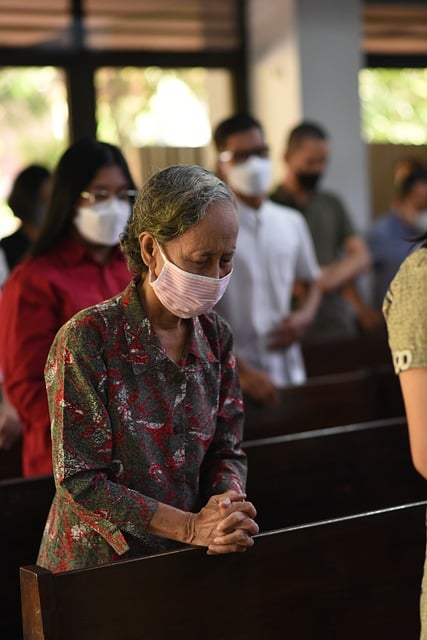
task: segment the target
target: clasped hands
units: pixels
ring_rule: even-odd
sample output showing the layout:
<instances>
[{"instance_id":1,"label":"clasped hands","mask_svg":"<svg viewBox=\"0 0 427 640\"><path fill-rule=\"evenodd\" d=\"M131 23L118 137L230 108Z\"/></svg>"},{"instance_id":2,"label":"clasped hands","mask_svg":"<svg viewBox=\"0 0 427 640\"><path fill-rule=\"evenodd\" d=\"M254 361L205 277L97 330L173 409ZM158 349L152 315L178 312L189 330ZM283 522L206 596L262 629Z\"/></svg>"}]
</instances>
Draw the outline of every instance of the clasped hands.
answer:
<instances>
[{"instance_id":1,"label":"clasped hands","mask_svg":"<svg viewBox=\"0 0 427 640\"><path fill-rule=\"evenodd\" d=\"M245 501L246 494L229 491L222 494L212 496L204 507L197 514L189 513L186 530L186 543L208 547L207 555L224 554L234 552L243 552L254 545L252 536L258 533L259 528L254 519L256 515L256 510L252 503Z\"/></svg>"}]
</instances>

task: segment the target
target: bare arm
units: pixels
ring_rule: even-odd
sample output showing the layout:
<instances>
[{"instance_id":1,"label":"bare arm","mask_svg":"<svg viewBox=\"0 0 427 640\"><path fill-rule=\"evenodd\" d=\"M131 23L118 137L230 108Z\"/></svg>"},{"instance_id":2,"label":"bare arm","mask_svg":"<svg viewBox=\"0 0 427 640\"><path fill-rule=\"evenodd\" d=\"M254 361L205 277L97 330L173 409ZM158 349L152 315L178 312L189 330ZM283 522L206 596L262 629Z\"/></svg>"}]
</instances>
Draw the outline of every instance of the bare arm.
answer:
<instances>
[{"instance_id":1,"label":"bare arm","mask_svg":"<svg viewBox=\"0 0 427 640\"><path fill-rule=\"evenodd\" d=\"M403 396L408 424L411 453L413 463L418 472L427 480L427 404L425 400L427 387L427 368L415 368L403 371L399 374L399 378Z\"/></svg>"},{"instance_id":2,"label":"bare arm","mask_svg":"<svg viewBox=\"0 0 427 640\"><path fill-rule=\"evenodd\" d=\"M342 286L370 267L371 260L368 248L363 238L357 235L352 235L345 240L343 248L345 254L341 259L337 260L330 264L322 267L322 272L320 282L323 292L327 293L336 289Z\"/></svg>"},{"instance_id":3,"label":"bare arm","mask_svg":"<svg viewBox=\"0 0 427 640\"><path fill-rule=\"evenodd\" d=\"M350 282L343 287L342 294L354 311L361 327L365 331L373 331L384 323L382 313L370 305L363 299L354 282Z\"/></svg>"}]
</instances>

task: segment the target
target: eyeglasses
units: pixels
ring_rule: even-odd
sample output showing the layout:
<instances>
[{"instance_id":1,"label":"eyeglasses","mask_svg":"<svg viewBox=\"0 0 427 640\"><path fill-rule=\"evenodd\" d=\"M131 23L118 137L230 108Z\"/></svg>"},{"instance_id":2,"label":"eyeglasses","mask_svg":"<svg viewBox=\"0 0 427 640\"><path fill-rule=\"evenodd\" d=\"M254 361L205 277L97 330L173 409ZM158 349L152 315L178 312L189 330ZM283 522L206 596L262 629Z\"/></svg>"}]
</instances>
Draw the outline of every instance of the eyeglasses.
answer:
<instances>
[{"instance_id":1,"label":"eyeglasses","mask_svg":"<svg viewBox=\"0 0 427 640\"><path fill-rule=\"evenodd\" d=\"M266 144L261 146L252 148L252 149L237 151L224 151L219 154L219 160L222 162L232 162L236 164L242 163L254 155L263 158L267 158L269 155L269 148Z\"/></svg>"},{"instance_id":2,"label":"eyeglasses","mask_svg":"<svg viewBox=\"0 0 427 640\"><path fill-rule=\"evenodd\" d=\"M112 193L105 189L98 189L100 190L86 191L82 191L79 196L84 199L87 199L90 204L94 204L98 203L103 202L113 197L117 198L119 200L132 203L137 196L138 193L137 190L129 189L124 189L119 191L115 193Z\"/></svg>"}]
</instances>

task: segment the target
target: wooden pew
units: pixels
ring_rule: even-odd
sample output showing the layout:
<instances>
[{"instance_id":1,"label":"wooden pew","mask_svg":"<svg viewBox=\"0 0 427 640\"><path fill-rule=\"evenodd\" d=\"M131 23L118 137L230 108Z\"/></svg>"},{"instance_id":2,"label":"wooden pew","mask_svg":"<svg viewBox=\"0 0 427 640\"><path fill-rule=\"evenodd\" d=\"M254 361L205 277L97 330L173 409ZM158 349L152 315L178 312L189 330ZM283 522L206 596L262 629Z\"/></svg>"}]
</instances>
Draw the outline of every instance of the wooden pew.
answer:
<instances>
[{"instance_id":1,"label":"wooden pew","mask_svg":"<svg viewBox=\"0 0 427 640\"><path fill-rule=\"evenodd\" d=\"M264 406L245 398L245 419L244 438L248 440L334 426L404 415L404 406L398 379L389 365L370 370L363 370L328 376L322 376L310 379L303 385L281 389L281 400L279 405L275 407Z\"/></svg>"},{"instance_id":2,"label":"wooden pew","mask_svg":"<svg viewBox=\"0 0 427 640\"><path fill-rule=\"evenodd\" d=\"M24 636L25 640L133 640L182 638L268 640L283 638L308 640L401 638L415 640L419 637L418 604L425 545L425 502L257 535L254 548L247 553L210 557L201 549L189 549L76 571L56 574L36 566L21 567L21 584Z\"/></svg>"},{"instance_id":3,"label":"wooden pew","mask_svg":"<svg viewBox=\"0 0 427 640\"><path fill-rule=\"evenodd\" d=\"M52 475L28 479L0 480L0 547L2 551L2 563L0 575L0 639L14 640L22 638L20 629L19 568L22 564L32 563L36 562L41 537L54 492L54 484Z\"/></svg>"},{"instance_id":4,"label":"wooden pew","mask_svg":"<svg viewBox=\"0 0 427 640\"><path fill-rule=\"evenodd\" d=\"M405 419L398 418L301 433L268 439L244 442L249 461L248 495L257 507L258 513L257 521L263 531L333 517L342 516L426 498L426 482L414 471L410 459ZM43 528L54 490L52 477L0 482L0 507L3 515L0 527L0 544L8 553L2 571L0 582L0 638L18 638L19 628L19 603L18 566L35 561Z\"/></svg>"},{"instance_id":5,"label":"wooden pew","mask_svg":"<svg viewBox=\"0 0 427 640\"><path fill-rule=\"evenodd\" d=\"M391 366L392 360L387 338L385 324L373 333L365 334L349 339L337 340L330 342L303 342L302 349L308 378L313 377L352 371L362 369L368 369L386 364Z\"/></svg>"},{"instance_id":6,"label":"wooden pew","mask_svg":"<svg viewBox=\"0 0 427 640\"><path fill-rule=\"evenodd\" d=\"M7 451L0 448L0 481L6 479L22 477L22 441L20 440L16 443Z\"/></svg>"},{"instance_id":7,"label":"wooden pew","mask_svg":"<svg viewBox=\"0 0 427 640\"><path fill-rule=\"evenodd\" d=\"M248 456L248 474L247 491L248 497L256 506L258 513L257 520L262 531L298 524L328 517L340 517L368 510L389 507L397 504L427 499L427 483L414 469L411 460L406 421L403 417L388 419L244 442L243 447Z\"/></svg>"}]
</instances>

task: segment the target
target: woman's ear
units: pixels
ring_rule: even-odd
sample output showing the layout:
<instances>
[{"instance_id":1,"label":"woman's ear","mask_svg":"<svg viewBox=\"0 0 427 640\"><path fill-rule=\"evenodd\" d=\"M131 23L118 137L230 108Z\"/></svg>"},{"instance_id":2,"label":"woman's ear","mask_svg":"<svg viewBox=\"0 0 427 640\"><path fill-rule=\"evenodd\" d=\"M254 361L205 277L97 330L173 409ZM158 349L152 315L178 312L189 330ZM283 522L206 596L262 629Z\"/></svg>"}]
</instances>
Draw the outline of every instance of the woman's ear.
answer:
<instances>
[{"instance_id":1,"label":"woman's ear","mask_svg":"<svg viewBox=\"0 0 427 640\"><path fill-rule=\"evenodd\" d=\"M156 260L157 248L154 237L148 232L142 232L138 237L139 244L141 257L145 265L153 272L156 264Z\"/></svg>"}]
</instances>

